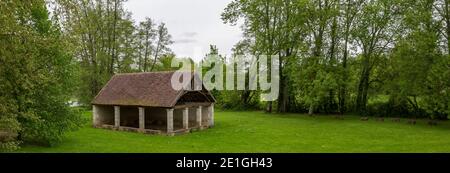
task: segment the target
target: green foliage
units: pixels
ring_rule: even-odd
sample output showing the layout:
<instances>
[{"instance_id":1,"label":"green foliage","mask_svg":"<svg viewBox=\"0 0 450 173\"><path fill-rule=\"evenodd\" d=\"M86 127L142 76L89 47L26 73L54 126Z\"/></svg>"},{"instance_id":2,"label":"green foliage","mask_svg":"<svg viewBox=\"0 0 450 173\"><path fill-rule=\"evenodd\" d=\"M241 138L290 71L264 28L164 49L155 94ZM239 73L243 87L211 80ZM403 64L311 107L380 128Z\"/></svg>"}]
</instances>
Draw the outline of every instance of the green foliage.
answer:
<instances>
[{"instance_id":1,"label":"green foliage","mask_svg":"<svg viewBox=\"0 0 450 173\"><path fill-rule=\"evenodd\" d=\"M217 107L220 109L231 110L255 110L260 108L262 104L260 104L259 97L260 92L256 91L249 90L248 81L247 79L246 84L246 88L243 90L227 90L226 86L227 70L228 69L234 68L234 79L237 79L237 66L227 62L234 62L230 59L219 54L219 51L215 45L210 45L210 52L206 55L202 61L202 63L209 64L209 63L213 66L202 68L202 75L204 76L206 72L210 70L216 66L222 64L223 66L223 74L224 72L223 81L224 79L223 86L224 90L212 90L211 92L217 101L215 105ZM244 70L239 73L244 73L248 79L248 65L245 69L241 69ZM234 88L237 88L237 84L238 83L234 82ZM217 76L215 76L212 81L215 81ZM239 62L238 59L234 61Z\"/></svg>"},{"instance_id":2,"label":"green foliage","mask_svg":"<svg viewBox=\"0 0 450 173\"><path fill-rule=\"evenodd\" d=\"M0 152L12 152L20 149L19 144L20 146L20 142L18 141L11 141L9 142L0 142Z\"/></svg>"},{"instance_id":3,"label":"green foliage","mask_svg":"<svg viewBox=\"0 0 450 173\"><path fill-rule=\"evenodd\" d=\"M53 144L60 141L66 132L78 128L81 123L79 114L70 111L67 102L72 96L74 76L73 71L75 67L71 52L57 27L54 27L48 17L48 13L45 6L45 1L36 0L32 2L4 2L0 3L2 14L5 18L0 18L0 23L7 23L0 32L0 117L0 131L5 131L9 134L18 134L13 139L9 139L1 145L13 150L20 141L29 142L37 142L47 144Z\"/></svg>"},{"instance_id":4,"label":"green foliage","mask_svg":"<svg viewBox=\"0 0 450 173\"><path fill-rule=\"evenodd\" d=\"M218 100L216 104L219 109L228 110L256 110L261 109L262 106L258 100L259 97L255 96L260 94L257 93L259 92L239 91L222 91L215 95L214 95L217 101ZM246 95L250 94L250 96ZM251 98L246 98L249 97Z\"/></svg>"},{"instance_id":5,"label":"green foliage","mask_svg":"<svg viewBox=\"0 0 450 173\"><path fill-rule=\"evenodd\" d=\"M401 97L399 97L392 95L388 96L382 96L386 98L382 99L372 99L369 101L366 115L368 116L381 117L394 117L417 118L425 118L428 116L427 115L426 111L422 108L417 108L413 107L416 106L410 102L409 98Z\"/></svg>"},{"instance_id":6,"label":"green foliage","mask_svg":"<svg viewBox=\"0 0 450 173\"><path fill-rule=\"evenodd\" d=\"M17 150L20 143L19 141L16 141L17 134L21 129L20 123L17 120L15 114L11 113L14 111L14 105L4 103L0 97L0 148L0 152L5 152Z\"/></svg>"},{"instance_id":7,"label":"green foliage","mask_svg":"<svg viewBox=\"0 0 450 173\"><path fill-rule=\"evenodd\" d=\"M446 119L450 114L450 69L450 56L440 58L438 62L434 64L430 71L426 84L427 88L425 98L425 108L430 115L434 119Z\"/></svg>"},{"instance_id":8,"label":"green foliage","mask_svg":"<svg viewBox=\"0 0 450 173\"><path fill-rule=\"evenodd\" d=\"M289 107L288 111L305 111L323 113L348 112L353 111L364 115L425 117L435 114L445 118L448 101L445 96L444 82L435 81L444 81L449 68L442 66L439 57L448 56L450 44L448 37L450 23L449 2L445 0L383 0L365 1L353 0L297 1L274 1L254 0L246 1L236 0L229 3L222 15L223 22L235 25L243 19L242 29L245 34L243 40L236 45L235 52L239 54L270 55L279 55L281 59L281 78L280 95L277 106L278 112L283 112ZM379 102L372 102L379 95L388 95L389 99ZM437 96L443 96L438 101L430 99Z\"/></svg>"}]
</instances>

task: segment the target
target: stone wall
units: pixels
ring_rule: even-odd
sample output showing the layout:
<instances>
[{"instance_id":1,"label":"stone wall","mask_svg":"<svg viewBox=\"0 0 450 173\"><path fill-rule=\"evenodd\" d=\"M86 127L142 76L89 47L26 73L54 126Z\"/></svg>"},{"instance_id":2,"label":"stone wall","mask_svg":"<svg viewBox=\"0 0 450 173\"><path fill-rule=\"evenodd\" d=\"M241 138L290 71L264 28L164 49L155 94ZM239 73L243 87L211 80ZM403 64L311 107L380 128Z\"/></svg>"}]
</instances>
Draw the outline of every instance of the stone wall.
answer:
<instances>
[{"instance_id":1,"label":"stone wall","mask_svg":"<svg viewBox=\"0 0 450 173\"><path fill-rule=\"evenodd\" d=\"M93 119L94 126L104 125L105 124L110 125L114 125L114 106L107 106L97 105L93 105Z\"/></svg>"}]
</instances>

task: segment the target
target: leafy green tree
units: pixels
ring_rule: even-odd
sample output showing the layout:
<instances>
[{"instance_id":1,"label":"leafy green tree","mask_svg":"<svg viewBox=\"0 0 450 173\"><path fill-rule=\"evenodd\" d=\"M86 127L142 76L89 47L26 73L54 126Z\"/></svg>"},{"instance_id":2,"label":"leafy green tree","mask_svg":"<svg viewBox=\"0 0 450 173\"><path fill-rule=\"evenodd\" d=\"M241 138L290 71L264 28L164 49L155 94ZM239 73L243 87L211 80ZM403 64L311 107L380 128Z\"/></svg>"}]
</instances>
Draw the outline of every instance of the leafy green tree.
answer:
<instances>
[{"instance_id":1,"label":"leafy green tree","mask_svg":"<svg viewBox=\"0 0 450 173\"><path fill-rule=\"evenodd\" d=\"M279 0L275 1L261 0L246 1L236 0L229 4L222 14L222 21L235 26L240 19L244 20L243 28L246 42L248 43L252 53L257 56L264 55L270 56L273 55L278 55L280 59L280 88L277 108L279 112L286 112L291 104L293 99L289 95L291 82L289 72L289 63L295 56L301 47L304 36L302 26L305 26L302 7L306 5L304 1L285 1ZM266 111L272 113L273 105L271 101L267 103Z\"/></svg>"},{"instance_id":2,"label":"leafy green tree","mask_svg":"<svg viewBox=\"0 0 450 173\"><path fill-rule=\"evenodd\" d=\"M156 34L155 24L151 18L146 18L144 21L140 22L137 32L138 36L138 58L139 58L137 63L140 71L148 71L148 69L150 62L150 56L151 56L154 49L153 44Z\"/></svg>"},{"instance_id":3,"label":"leafy green tree","mask_svg":"<svg viewBox=\"0 0 450 173\"><path fill-rule=\"evenodd\" d=\"M1 1L0 8L2 12L0 22L4 26L0 31L0 111L0 133L13 134L8 140L6 146L11 149L19 141L30 142L48 145L52 145L62 140L66 132L78 128L83 121L79 113L70 108L67 103L73 95L74 72L76 68L70 47L61 34L59 28L50 21L44 0L35 0L31 2L13 1Z\"/></svg>"},{"instance_id":4,"label":"leafy green tree","mask_svg":"<svg viewBox=\"0 0 450 173\"><path fill-rule=\"evenodd\" d=\"M433 65L426 80L426 84L427 88L425 93L426 93L424 101L425 105L425 108L430 115L432 119L447 119L450 114L450 81L448 80L450 77L450 56L444 56L439 59L439 61Z\"/></svg>"},{"instance_id":5,"label":"leafy green tree","mask_svg":"<svg viewBox=\"0 0 450 173\"><path fill-rule=\"evenodd\" d=\"M425 0L421 1L412 1L407 5L414 8L406 10L403 16L403 33L408 36L401 39L396 45L388 62L390 67L385 70L389 76L384 80L392 101L397 102L406 101L410 106L415 116L420 116L422 107L420 103L420 99L428 88L423 84L427 82L427 77L433 65L440 56L437 43L438 39L436 23L433 19L433 1Z\"/></svg>"},{"instance_id":6,"label":"leafy green tree","mask_svg":"<svg viewBox=\"0 0 450 173\"><path fill-rule=\"evenodd\" d=\"M354 37L357 44L362 50L360 75L357 92L356 103L356 108L360 113L365 114L366 112L366 108L369 97L370 84L372 83L371 76L373 71L380 62L380 58L390 49L395 42L396 34L398 34L399 24L402 9L399 6L399 1L383 0L378 0L376 1L367 1L363 3L360 12L356 15L358 15L356 27L358 28L354 32Z\"/></svg>"},{"instance_id":7,"label":"leafy green tree","mask_svg":"<svg viewBox=\"0 0 450 173\"><path fill-rule=\"evenodd\" d=\"M167 28L165 25L165 23L160 23L157 28L156 31L156 38L154 48L154 56L153 54L154 59L152 65L150 69L150 71L153 71L156 64L161 55L168 54L172 53L171 52L170 48L168 46L173 43L172 38L172 37L169 33Z\"/></svg>"}]
</instances>

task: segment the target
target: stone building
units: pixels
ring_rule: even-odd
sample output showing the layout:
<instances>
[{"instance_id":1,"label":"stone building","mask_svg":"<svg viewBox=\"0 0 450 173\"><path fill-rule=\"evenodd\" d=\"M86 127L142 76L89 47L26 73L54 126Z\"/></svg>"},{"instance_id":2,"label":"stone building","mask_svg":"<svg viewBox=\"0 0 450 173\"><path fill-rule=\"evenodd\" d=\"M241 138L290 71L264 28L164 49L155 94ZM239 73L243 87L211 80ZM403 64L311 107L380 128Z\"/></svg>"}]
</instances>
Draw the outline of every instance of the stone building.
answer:
<instances>
[{"instance_id":1,"label":"stone building","mask_svg":"<svg viewBox=\"0 0 450 173\"><path fill-rule=\"evenodd\" d=\"M155 134L166 134L171 135L189 132L192 130L203 129L210 127L214 125L214 107L215 99L207 89L202 85L201 90L184 89L178 90L173 89L171 83L172 75L176 72L153 72L151 73L140 73L120 74L114 75L108 83L101 90L92 102L93 108L93 123L94 127L118 130L132 131ZM194 78L199 76L189 72L191 83L193 85Z\"/></svg>"}]
</instances>

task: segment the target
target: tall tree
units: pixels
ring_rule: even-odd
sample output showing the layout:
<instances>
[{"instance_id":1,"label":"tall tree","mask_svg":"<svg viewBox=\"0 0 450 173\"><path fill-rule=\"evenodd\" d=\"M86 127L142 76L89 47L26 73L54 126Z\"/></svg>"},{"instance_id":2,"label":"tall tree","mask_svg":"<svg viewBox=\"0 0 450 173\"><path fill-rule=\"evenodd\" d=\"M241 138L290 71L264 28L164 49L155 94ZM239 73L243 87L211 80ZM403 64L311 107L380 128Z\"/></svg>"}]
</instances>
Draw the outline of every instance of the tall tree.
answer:
<instances>
[{"instance_id":1,"label":"tall tree","mask_svg":"<svg viewBox=\"0 0 450 173\"><path fill-rule=\"evenodd\" d=\"M275 1L262 0L248 1L242 1L236 0L229 4L223 13L222 18L225 23L229 23L235 25L240 18L244 19L245 21L243 26L245 35L250 42L253 52L256 56L264 55L268 56L277 55L280 59L279 63L280 77L280 86L278 102L278 112L287 112L289 104L289 77L288 73L289 59L293 58L296 54L304 36L303 31L304 22L303 13L300 7L304 5L303 1L283 1L279 0ZM269 101L266 108L266 112L272 112L273 103Z\"/></svg>"},{"instance_id":2,"label":"tall tree","mask_svg":"<svg viewBox=\"0 0 450 173\"><path fill-rule=\"evenodd\" d=\"M380 61L380 57L383 56L394 43L395 34L397 34L399 27L400 9L398 5L399 1L381 0L375 1L367 1L362 4L362 8L358 15L356 26L357 28L354 33L355 38L358 46L361 50L361 65L359 81L357 90L356 109L362 114L366 113L366 109L371 80L371 73L372 71Z\"/></svg>"},{"instance_id":3,"label":"tall tree","mask_svg":"<svg viewBox=\"0 0 450 173\"><path fill-rule=\"evenodd\" d=\"M142 21L139 26L138 30L139 44L139 59L138 63L140 72L141 71L148 71L149 63L149 59L153 49L153 42L155 38L156 34L155 25L151 18L145 18L145 21Z\"/></svg>"},{"instance_id":4,"label":"tall tree","mask_svg":"<svg viewBox=\"0 0 450 173\"><path fill-rule=\"evenodd\" d=\"M57 26L50 21L44 0L22 1L7 1L0 2L0 8L1 12L0 21L1 26L0 32L0 133L5 131L9 134L15 134L8 140L38 143L46 145L52 145L62 140L66 132L78 128L83 121L80 116L66 104L72 97L76 69L75 62L72 55L73 51ZM0 150L4 149L3 142L0 138ZM13 142L9 147L18 144Z\"/></svg>"},{"instance_id":5,"label":"tall tree","mask_svg":"<svg viewBox=\"0 0 450 173\"><path fill-rule=\"evenodd\" d=\"M154 55L153 54L154 59L152 65L150 69L152 72L158 59L162 55L168 53L170 53L171 50L170 49L168 46L172 44L174 42L170 39L172 39L172 37L169 33L167 28L165 25L165 23L160 23L156 31L156 35Z\"/></svg>"},{"instance_id":6,"label":"tall tree","mask_svg":"<svg viewBox=\"0 0 450 173\"><path fill-rule=\"evenodd\" d=\"M364 1L360 0L343 0L340 10L341 10L340 17L341 15L341 28L342 34L341 39L342 37L343 46L341 62L341 68L342 66L339 88L339 96L338 94L339 105L338 109L341 114L345 113L347 109L346 109L348 90L347 90L349 83L348 79L349 75L348 62L350 52L349 47L352 41L351 35L352 37L352 32L354 28L355 18L360 6Z\"/></svg>"}]
</instances>

